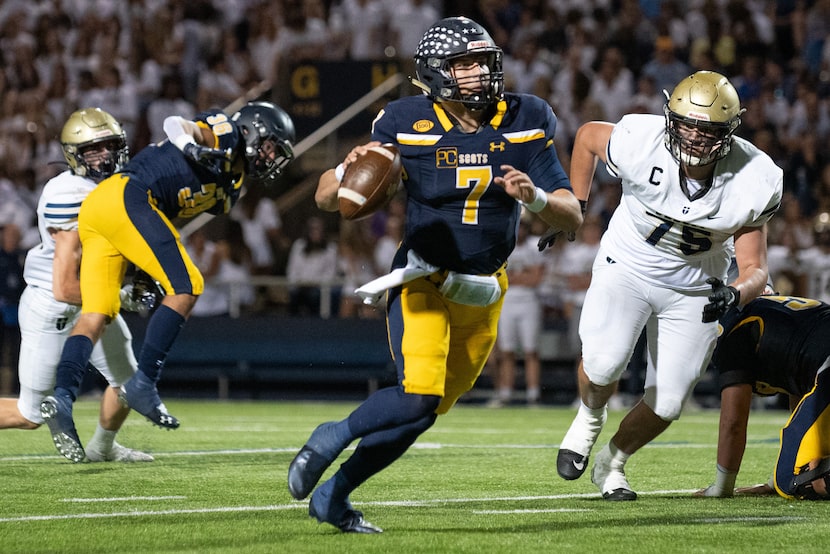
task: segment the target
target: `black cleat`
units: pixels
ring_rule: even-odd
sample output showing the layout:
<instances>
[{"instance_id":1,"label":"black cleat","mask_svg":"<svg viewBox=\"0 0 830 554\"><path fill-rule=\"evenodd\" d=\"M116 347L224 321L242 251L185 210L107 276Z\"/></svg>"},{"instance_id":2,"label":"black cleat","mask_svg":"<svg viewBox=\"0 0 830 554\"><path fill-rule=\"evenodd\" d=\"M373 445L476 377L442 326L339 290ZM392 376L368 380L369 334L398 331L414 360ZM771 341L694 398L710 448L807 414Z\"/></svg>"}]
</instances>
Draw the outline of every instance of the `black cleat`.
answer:
<instances>
[{"instance_id":1,"label":"black cleat","mask_svg":"<svg viewBox=\"0 0 830 554\"><path fill-rule=\"evenodd\" d=\"M164 429L177 429L180 424L177 418L169 414L166 407L160 399L156 386L144 372L138 370L131 379L120 388L119 398L124 405L143 415L154 424Z\"/></svg>"},{"instance_id":2,"label":"black cleat","mask_svg":"<svg viewBox=\"0 0 830 554\"><path fill-rule=\"evenodd\" d=\"M331 489L331 480L316 490L309 504L309 516L315 518L320 523L328 523L336 527L345 533L374 534L383 533L382 529L364 519L362 512L354 510L347 497L341 505L332 502Z\"/></svg>"},{"instance_id":3,"label":"black cleat","mask_svg":"<svg viewBox=\"0 0 830 554\"><path fill-rule=\"evenodd\" d=\"M79 463L85 460L85 453L76 430L72 414L72 403L70 399L62 396L46 396L41 404L41 414L46 422L52 437L54 445L60 454L74 463Z\"/></svg>"},{"instance_id":4,"label":"black cleat","mask_svg":"<svg viewBox=\"0 0 830 554\"><path fill-rule=\"evenodd\" d=\"M568 449L559 449L557 456L557 471L560 477L566 480L575 480L582 476L587 468L589 456L584 456Z\"/></svg>"},{"instance_id":5,"label":"black cleat","mask_svg":"<svg viewBox=\"0 0 830 554\"><path fill-rule=\"evenodd\" d=\"M637 495L634 491L627 489L623 488L619 488L612 491L603 493L603 499L610 501L633 501L637 499Z\"/></svg>"},{"instance_id":6,"label":"black cleat","mask_svg":"<svg viewBox=\"0 0 830 554\"><path fill-rule=\"evenodd\" d=\"M288 472L288 489L293 498L300 500L306 498L311 492L319 481L326 469L331 465L332 461L319 454L313 450L306 444L295 457L290 464Z\"/></svg>"}]
</instances>

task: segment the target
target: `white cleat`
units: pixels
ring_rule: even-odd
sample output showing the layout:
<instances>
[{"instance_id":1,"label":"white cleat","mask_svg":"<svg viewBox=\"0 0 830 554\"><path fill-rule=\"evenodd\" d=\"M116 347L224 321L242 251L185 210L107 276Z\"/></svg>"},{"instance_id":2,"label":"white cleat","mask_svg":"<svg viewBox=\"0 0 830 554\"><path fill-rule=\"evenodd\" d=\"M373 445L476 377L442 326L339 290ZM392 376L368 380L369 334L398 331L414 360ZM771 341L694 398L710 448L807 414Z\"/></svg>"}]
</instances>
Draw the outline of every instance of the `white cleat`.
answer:
<instances>
[{"instance_id":1,"label":"white cleat","mask_svg":"<svg viewBox=\"0 0 830 554\"><path fill-rule=\"evenodd\" d=\"M637 494L632 490L626 478L624 471L621 467L617 469L612 467L612 461L608 454L608 449L604 448L597 454L591 474L591 480L600 490L604 499L611 501L631 501L637 499Z\"/></svg>"},{"instance_id":2,"label":"white cleat","mask_svg":"<svg viewBox=\"0 0 830 554\"><path fill-rule=\"evenodd\" d=\"M86 457L89 462L121 462L125 463L144 462L154 462L154 457L144 452L125 447L115 442L109 452L105 454L95 450L93 446L89 446L86 450Z\"/></svg>"}]
</instances>

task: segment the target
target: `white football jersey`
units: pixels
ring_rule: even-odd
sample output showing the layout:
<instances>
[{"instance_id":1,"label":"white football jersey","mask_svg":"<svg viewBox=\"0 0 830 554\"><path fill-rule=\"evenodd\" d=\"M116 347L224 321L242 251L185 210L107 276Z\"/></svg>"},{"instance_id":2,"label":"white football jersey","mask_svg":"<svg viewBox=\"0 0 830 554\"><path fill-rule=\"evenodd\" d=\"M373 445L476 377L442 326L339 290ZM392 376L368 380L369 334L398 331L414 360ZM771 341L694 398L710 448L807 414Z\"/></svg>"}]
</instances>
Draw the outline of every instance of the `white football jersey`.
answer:
<instances>
[{"instance_id":1,"label":"white football jersey","mask_svg":"<svg viewBox=\"0 0 830 554\"><path fill-rule=\"evenodd\" d=\"M68 170L49 180L44 187L38 203L37 216L41 243L31 248L27 254L24 267L24 279L28 285L45 289L51 292L52 286L53 261L55 250L55 242L49 230L78 230L78 216L81 205L86 196L96 187L96 183L84 177L74 175Z\"/></svg>"},{"instance_id":2,"label":"white football jersey","mask_svg":"<svg viewBox=\"0 0 830 554\"><path fill-rule=\"evenodd\" d=\"M679 165L664 145L665 119L657 115L634 114L624 116L615 126L607 146L607 167L610 174L622 179L622 198L602 239L600 256L628 266L649 282L677 290L700 291L709 289L706 279L713 275L725 280L730 260L732 237L741 227L760 227L772 217L781 202L783 173L768 156L744 139L735 137L729 155L717 162L711 188L700 197L690 200L681 188Z\"/></svg>"}]
</instances>

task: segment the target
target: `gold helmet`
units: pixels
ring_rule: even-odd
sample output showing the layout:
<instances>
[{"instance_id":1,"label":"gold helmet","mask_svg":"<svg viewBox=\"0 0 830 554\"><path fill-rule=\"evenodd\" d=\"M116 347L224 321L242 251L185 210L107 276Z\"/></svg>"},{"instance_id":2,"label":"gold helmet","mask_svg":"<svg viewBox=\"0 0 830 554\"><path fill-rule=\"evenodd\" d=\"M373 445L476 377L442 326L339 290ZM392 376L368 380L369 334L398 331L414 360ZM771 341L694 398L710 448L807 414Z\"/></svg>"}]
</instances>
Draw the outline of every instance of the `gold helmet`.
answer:
<instances>
[{"instance_id":1,"label":"gold helmet","mask_svg":"<svg viewBox=\"0 0 830 554\"><path fill-rule=\"evenodd\" d=\"M120 124L113 116L99 108L85 108L71 114L62 129L60 140L65 158L74 174L91 178L99 181L120 170L128 162L129 152L125 133ZM96 159L92 156L85 156L91 147L100 148L101 143L106 143L106 153Z\"/></svg>"},{"instance_id":2,"label":"gold helmet","mask_svg":"<svg viewBox=\"0 0 830 554\"><path fill-rule=\"evenodd\" d=\"M667 98L664 108L666 119L666 146L676 160L690 166L701 166L710 164L725 157L730 151L733 135L740 123L740 115L745 110L741 108L737 92L726 77L718 73L709 71L698 71L681 81Z\"/></svg>"}]
</instances>

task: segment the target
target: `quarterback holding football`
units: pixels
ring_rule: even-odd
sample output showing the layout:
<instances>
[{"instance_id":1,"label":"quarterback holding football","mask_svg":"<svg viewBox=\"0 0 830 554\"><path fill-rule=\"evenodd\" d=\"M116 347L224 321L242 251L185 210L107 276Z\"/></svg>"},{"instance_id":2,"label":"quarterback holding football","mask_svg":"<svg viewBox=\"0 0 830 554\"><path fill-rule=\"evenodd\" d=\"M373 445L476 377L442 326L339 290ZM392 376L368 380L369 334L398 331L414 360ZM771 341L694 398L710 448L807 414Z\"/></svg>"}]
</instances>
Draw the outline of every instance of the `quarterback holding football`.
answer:
<instances>
[{"instance_id":1,"label":"quarterback holding football","mask_svg":"<svg viewBox=\"0 0 830 554\"><path fill-rule=\"evenodd\" d=\"M323 423L315 430L289 467L288 489L297 500L312 494L308 514L345 532L376 533L381 531L353 509L348 496L354 489L403 455L416 439L474 385L494 345L507 277L504 265L515 244L522 204L552 226L569 233L582 224L581 210L553 146L557 120L549 105L536 96L507 93L503 91L502 51L479 23L463 17L451 17L435 23L424 34L415 52L416 77L411 80L423 93L395 100L380 111L373 124L371 142L352 149L340 166L321 175L315 197L319 208L336 212L341 179L355 161L373 148L388 144L398 149L403 167L401 178L407 197L405 232L390 273L357 290L370 296L388 290L386 303L389 341L398 373L398 385L376 391L344 421ZM330 480L313 490L323 473L352 441L358 439L357 448Z\"/></svg>"}]
</instances>

